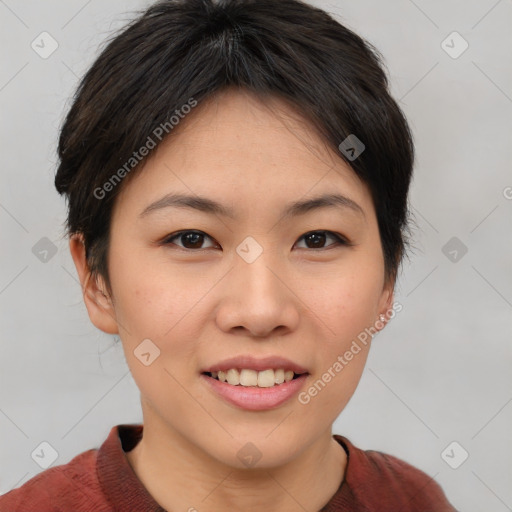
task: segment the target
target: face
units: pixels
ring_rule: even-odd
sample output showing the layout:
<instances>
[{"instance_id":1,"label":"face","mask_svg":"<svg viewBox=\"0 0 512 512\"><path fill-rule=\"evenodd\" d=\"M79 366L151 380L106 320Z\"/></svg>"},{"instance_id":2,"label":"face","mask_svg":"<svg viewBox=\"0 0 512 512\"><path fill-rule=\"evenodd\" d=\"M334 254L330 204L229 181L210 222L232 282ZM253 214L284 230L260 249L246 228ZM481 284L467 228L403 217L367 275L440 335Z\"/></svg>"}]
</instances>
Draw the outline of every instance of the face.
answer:
<instances>
[{"instance_id":1,"label":"face","mask_svg":"<svg viewBox=\"0 0 512 512\"><path fill-rule=\"evenodd\" d=\"M325 146L306 123L285 104L273 99L270 110L246 93L225 91L189 114L169 140L157 148L140 173L132 177L116 201L112 219L109 269L113 293L112 317L121 338L130 370L141 392L145 424L160 424L171 436L229 466L244 467L236 453L249 441L264 455L259 466L273 467L290 461L318 439L330 434L332 424L352 395L361 376L370 344L356 340L391 304L392 290L384 284L384 263L376 216L369 191L341 158ZM290 382L259 388L219 382L203 372L244 368L244 383L258 377L262 386L268 386L267 378L280 380L281 372L258 374L255 369L294 369L297 376ZM170 194L191 197L178 204L159 200ZM338 201L311 203L314 198L338 195ZM213 201L221 206L213 212ZM237 356L244 359L224 363Z\"/></svg>"}]
</instances>

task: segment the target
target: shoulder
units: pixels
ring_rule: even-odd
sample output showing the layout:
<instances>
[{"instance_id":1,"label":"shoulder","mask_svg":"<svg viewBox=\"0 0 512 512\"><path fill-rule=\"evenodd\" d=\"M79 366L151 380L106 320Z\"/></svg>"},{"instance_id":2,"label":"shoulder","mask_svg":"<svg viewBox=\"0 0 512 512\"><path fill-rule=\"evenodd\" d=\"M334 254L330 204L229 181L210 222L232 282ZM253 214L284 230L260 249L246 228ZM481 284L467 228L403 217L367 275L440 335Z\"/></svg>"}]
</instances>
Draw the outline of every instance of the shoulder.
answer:
<instances>
[{"instance_id":1,"label":"shoulder","mask_svg":"<svg viewBox=\"0 0 512 512\"><path fill-rule=\"evenodd\" d=\"M68 463L49 468L41 472L19 487L8 492L0 497L0 510L11 512L62 512L71 510L107 512L111 509L105 507L105 503L101 498L102 494L96 471L97 449L91 449L76 456Z\"/></svg>"},{"instance_id":2,"label":"shoulder","mask_svg":"<svg viewBox=\"0 0 512 512\"><path fill-rule=\"evenodd\" d=\"M408 511L412 512L420 510L442 512L456 512L455 508L449 503L443 491L434 478L408 463L394 456L374 450L363 450L356 447L346 438L335 434L335 439L344 447L348 454L348 461L345 478L346 483L356 498L368 502L368 509L372 511L371 504L379 505L379 510L389 510L399 507L404 512ZM371 501L368 496L372 496Z\"/></svg>"}]
</instances>

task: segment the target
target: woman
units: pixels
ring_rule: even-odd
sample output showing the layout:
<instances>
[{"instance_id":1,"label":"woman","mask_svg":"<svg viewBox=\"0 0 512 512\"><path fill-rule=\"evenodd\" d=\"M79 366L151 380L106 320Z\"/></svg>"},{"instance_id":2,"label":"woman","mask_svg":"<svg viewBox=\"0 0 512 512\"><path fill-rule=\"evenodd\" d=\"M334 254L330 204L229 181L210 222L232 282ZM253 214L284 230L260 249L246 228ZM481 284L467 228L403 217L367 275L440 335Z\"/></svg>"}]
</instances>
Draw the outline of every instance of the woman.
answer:
<instances>
[{"instance_id":1,"label":"woman","mask_svg":"<svg viewBox=\"0 0 512 512\"><path fill-rule=\"evenodd\" d=\"M397 311L393 290L407 243L407 196L413 168L413 142L406 120L388 91L387 81L376 50L325 12L296 0L167 0L156 3L114 37L84 77L61 131L55 188L67 198L70 248L91 322L105 333L119 334L129 368L140 390L144 425L116 425L100 448L79 454L67 464L48 469L0 498L0 510L39 511L53 510L324 511L454 511L438 485L423 472L387 454L359 449L343 436L332 435L331 426L351 398L361 377L373 336Z\"/></svg>"}]
</instances>

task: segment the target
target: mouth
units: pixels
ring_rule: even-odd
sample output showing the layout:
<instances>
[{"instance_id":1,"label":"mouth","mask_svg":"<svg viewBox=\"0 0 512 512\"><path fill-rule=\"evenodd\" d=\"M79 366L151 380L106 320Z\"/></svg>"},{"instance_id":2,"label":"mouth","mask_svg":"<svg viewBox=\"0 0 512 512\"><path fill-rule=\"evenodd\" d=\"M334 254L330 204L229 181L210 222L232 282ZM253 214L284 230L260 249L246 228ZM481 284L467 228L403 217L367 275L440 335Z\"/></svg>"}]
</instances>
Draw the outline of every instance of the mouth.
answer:
<instances>
[{"instance_id":1,"label":"mouth","mask_svg":"<svg viewBox=\"0 0 512 512\"><path fill-rule=\"evenodd\" d=\"M203 372L200 377L211 392L215 395L238 409L242 409L248 411L263 411L277 408L287 403L303 389L306 384L310 373L297 374L293 374L292 379L288 374L288 379L281 383L272 382L267 371L258 372L267 374L266 379L261 387L253 379L250 385L238 383L231 384L228 382L219 380L219 373L223 373L228 374L228 372L218 372L215 378L215 371L211 372ZM229 377L232 382L236 382L233 378L234 372L229 372ZM277 374L280 381L279 372L269 371ZM244 373L242 369L242 382Z\"/></svg>"},{"instance_id":2,"label":"mouth","mask_svg":"<svg viewBox=\"0 0 512 512\"><path fill-rule=\"evenodd\" d=\"M307 383L310 374L306 368L286 358L279 356L269 356L262 358L256 358L250 355L239 355L202 369L200 376L207 389L215 395L236 408L248 411L263 411L277 408L289 402Z\"/></svg>"}]
</instances>

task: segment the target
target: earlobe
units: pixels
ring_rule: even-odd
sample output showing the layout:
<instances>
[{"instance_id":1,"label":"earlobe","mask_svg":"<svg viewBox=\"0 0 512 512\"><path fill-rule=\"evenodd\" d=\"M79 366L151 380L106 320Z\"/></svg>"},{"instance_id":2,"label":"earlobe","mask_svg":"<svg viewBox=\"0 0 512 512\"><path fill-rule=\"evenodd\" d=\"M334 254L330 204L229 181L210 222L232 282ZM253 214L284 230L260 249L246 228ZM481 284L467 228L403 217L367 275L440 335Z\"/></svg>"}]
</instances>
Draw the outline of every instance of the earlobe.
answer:
<instances>
[{"instance_id":1,"label":"earlobe","mask_svg":"<svg viewBox=\"0 0 512 512\"><path fill-rule=\"evenodd\" d=\"M85 247L82 234L76 234L71 236L69 243L70 245L70 250L79 278L84 300L91 322L99 329L108 334L117 334L119 333L115 315L115 310L112 301L107 295L103 288L99 286L97 280L93 279L86 260ZM99 280L104 283L100 276Z\"/></svg>"},{"instance_id":2,"label":"earlobe","mask_svg":"<svg viewBox=\"0 0 512 512\"><path fill-rule=\"evenodd\" d=\"M394 296L394 286L389 286L383 291L379 305L379 315L375 325L379 331L383 329L388 322L390 318L390 312L392 308Z\"/></svg>"},{"instance_id":3,"label":"earlobe","mask_svg":"<svg viewBox=\"0 0 512 512\"><path fill-rule=\"evenodd\" d=\"M385 310L381 312L386 316L386 320L388 318L389 314L389 312L392 308L394 297L394 292L393 288L390 288L387 292L387 297L385 301L384 309Z\"/></svg>"}]
</instances>

